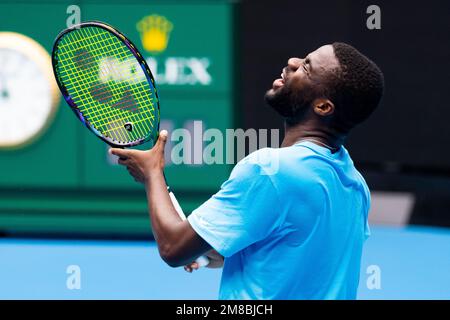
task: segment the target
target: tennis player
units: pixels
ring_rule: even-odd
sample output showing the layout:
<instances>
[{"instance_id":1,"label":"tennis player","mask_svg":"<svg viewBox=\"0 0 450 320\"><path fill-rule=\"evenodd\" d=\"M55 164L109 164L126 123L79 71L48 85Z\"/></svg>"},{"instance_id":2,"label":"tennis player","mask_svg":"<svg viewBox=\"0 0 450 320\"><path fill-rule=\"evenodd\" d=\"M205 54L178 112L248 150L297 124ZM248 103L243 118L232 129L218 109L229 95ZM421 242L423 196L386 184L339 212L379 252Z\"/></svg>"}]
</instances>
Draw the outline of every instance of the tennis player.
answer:
<instances>
[{"instance_id":1,"label":"tennis player","mask_svg":"<svg viewBox=\"0 0 450 320\"><path fill-rule=\"evenodd\" d=\"M350 45L341 42L321 47L303 58L290 58L279 79L275 80L272 87L265 95L266 102L285 119L285 136L280 149L264 148L251 154L238 163L219 191L190 215L185 222L180 219L170 200L163 174L164 164L164 148L168 134L163 130L154 148L147 151L112 149L112 153L123 158L120 162L136 180L145 184L154 235L162 258L172 267L183 266L188 271L198 268L195 258L205 253L210 259L210 267L223 267L220 294L220 299L356 299L363 243L369 234L368 217L370 194L366 182L356 169L348 152L343 145L350 130L369 117L379 104L384 88L383 75L377 65ZM278 162L276 167L267 158Z\"/></svg>"}]
</instances>

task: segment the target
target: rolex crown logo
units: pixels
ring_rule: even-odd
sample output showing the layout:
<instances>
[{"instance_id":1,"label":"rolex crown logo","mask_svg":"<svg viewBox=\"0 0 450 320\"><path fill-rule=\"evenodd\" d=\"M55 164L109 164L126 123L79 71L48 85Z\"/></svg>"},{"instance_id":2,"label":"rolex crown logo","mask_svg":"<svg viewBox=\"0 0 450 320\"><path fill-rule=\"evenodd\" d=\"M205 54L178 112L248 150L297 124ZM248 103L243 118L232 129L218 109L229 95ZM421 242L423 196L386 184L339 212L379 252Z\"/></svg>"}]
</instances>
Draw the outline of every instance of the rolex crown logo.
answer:
<instances>
[{"instance_id":1,"label":"rolex crown logo","mask_svg":"<svg viewBox=\"0 0 450 320\"><path fill-rule=\"evenodd\" d=\"M160 53L166 49L167 47L170 36L170 32L173 30L173 25L166 17L157 15L151 15L145 17L137 23L137 30L140 32L142 44L145 50L150 52L154 54Z\"/></svg>"}]
</instances>

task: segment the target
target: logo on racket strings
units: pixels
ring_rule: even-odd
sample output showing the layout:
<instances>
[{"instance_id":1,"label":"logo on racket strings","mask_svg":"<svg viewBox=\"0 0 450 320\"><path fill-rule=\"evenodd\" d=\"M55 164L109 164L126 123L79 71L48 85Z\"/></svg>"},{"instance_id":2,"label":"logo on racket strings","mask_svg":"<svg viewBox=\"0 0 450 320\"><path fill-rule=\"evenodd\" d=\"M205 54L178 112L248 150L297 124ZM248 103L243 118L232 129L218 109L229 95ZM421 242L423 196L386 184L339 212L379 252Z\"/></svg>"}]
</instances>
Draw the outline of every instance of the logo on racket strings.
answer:
<instances>
[{"instance_id":1,"label":"logo on racket strings","mask_svg":"<svg viewBox=\"0 0 450 320\"><path fill-rule=\"evenodd\" d=\"M139 112L139 104L133 93L132 86L142 82L146 81L145 75L136 59L131 58L122 60L112 57L103 57L97 62L95 58L88 50L80 49L74 55L73 61L76 68L87 75L92 74L98 74L98 79L91 79L93 82L85 81L89 83L89 92L94 100L102 104L107 104L113 108L117 108L134 113ZM89 72L89 68L99 68L93 73Z\"/></svg>"}]
</instances>

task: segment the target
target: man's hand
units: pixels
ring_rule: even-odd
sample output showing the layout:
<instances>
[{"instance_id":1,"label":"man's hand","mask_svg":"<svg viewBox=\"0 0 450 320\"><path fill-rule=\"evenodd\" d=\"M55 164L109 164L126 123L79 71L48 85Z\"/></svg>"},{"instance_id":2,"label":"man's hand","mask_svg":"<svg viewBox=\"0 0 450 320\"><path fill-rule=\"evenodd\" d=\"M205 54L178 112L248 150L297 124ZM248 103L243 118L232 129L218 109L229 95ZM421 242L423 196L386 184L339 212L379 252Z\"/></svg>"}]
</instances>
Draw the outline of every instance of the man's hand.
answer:
<instances>
[{"instance_id":1,"label":"man's hand","mask_svg":"<svg viewBox=\"0 0 450 320\"><path fill-rule=\"evenodd\" d=\"M110 149L110 153L119 156L119 164L126 166L129 172L134 178L137 181L145 184L147 198L150 217L154 236L158 246L159 252L163 260L169 265L173 267L182 266L211 249L210 245L198 235L190 225L188 221L183 221L178 214L170 198L163 172L164 166L164 149L167 138L167 131L160 131L159 138L152 149L147 151L131 150L125 150L116 148Z\"/></svg>"},{"instance_id":2,"label":"man's hand","mask_svg":"<svg viewBox=\"0 0 450 320\"><path fill-rule=\"evenodd\" d=\"M128 171L134 178L137 182L144 183L148 180L149 176L156 172L162 172L164 168L164 149L167 139L168 131L162 130L156 143L152 149L145 151L138 150L113 148L108 152L119 157L118 163L121 165L126 166Z\"/></svg>"},{"instance_id":3,"label":"man's hand","mask_svg":"<svg viewBox=\"0 0 450 320\"><path fill-rule=\"evenodd\" d=\"M205 267L210 268L219 268L223 267L224 259L218 252L214 250L210 250L204 255L209 258L209 264ZM194 261L188 265L184 266L185 271L189 272L190 273L194 271L199 269L199 265Z\"/></svg>"}]
</instances>

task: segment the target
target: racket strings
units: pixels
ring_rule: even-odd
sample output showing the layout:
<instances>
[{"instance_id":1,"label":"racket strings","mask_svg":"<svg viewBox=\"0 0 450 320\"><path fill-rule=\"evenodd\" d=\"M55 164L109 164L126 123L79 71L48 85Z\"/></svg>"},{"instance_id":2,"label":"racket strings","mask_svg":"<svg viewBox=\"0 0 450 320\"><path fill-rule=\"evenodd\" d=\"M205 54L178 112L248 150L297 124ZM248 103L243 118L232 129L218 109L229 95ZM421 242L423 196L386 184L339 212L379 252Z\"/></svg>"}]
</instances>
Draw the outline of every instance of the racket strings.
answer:
<instances>
[{"instance_id":1,"label":"racket strings","mask_svg":"<svg viewBox=\"0 0 450 320\"><path fill-rule=\"evenodd\" d=\"M59 76L73 99L86 119L99 131L117 141L126 142L138 139L154 130L155 117L159 116L156 112L153 101L156 97L156 93L146 80L144 72L132 53L116 36L102 29L100 33L97 29L89 27L73 31L61 39L57 54ZM133 122L133 131L124 130L124 123Z\"/></svg>"},{"instance_id":2,"label":"racket strings","mask_svg":"<svg viewBox=\"0 0 450 320\"><path fill-rule=\"evenodd\" d=\"M125 104L128 103L132 102L135 103L134 101L135 100L130 98L129 90L128 88L125 92L126 95L127 93L128 98L124 99L124 97L121 97L120 100L113 104L112 107L116 107L118 106L125 110L130 109L132 108L126 108ZM108 75L115 74L116 77L121 75L117 72L117 68L111 68L109 64L107 64L107 68L106 70ZM108 91L104 90L104 94L109 95L109 89ZM103 114L104 116L108 116L108 114ZM104 70L101 70L101 72L104 72ZM136 110L136 108L133 108L133 110ZM110 88L108 87L107 87L108 89Z\"/></svg>"},{"instance_id":3,"label":"racket strings","mask_svg":"<svg viewBox=\"0 0 450 320\"><path fill-rule=\"evenodd\" d=\"M129 131L125 131L124 128L125 121L119 117L114 117L116 121L107 124L108 129L104 128L104 133L116 139L119 138L123 140L129 135ZM108 63L106 69L102 70L100 67L100 74L105 76L105 71L108 76L112 74L116 76L120 76L116 68L112 68L112 65ZM113 104L112 107L121 107L122 109L126 109L125 104L132 102L129 94L127 99L123 97L118 101ZM104 114L101 116L113 116L112 112ZM143 133L139 126L136 128L140 131L138 132L141 136ZM134 122L138 122L136 118L132 116ZM119 56L119 58L123 57L122 52ZM112 123L116 123L116 126L111 126ZM117 56L113 59L117 61ZM153 121L153 117L151 114L151 118ZM149 130L148 126L145 130ZM99 46L96 46L97 51Z\"/></svg>"},{"instance_id":4,"label":"racket strings","mask_svg":"<svg viewBox=\"0 0 450 320\"><path fill-rule=\"evenodd\" d=\"M106 133L117 131L120 131L121 135L113 135L116 139L120 138L120 140L126 140L128 135L129 135L127 132L123 131L121 127L113 128L108 124L107 125L108 129ZM95 121L98 116L104 117L104 118L113 116L112 112L108 113L109 114L103 113L99 115L94 110L94 116L89 119L91 122L95 122ZM80 99L86 98L86 94L85 92L84 96L80 95ZM117 121L115 122L120 124L118 125L120 125L125 122L123 121ZM95 75L97 72L96 68L92 71ZM96 67L98 62L94 61L95 65L94 67ZM103 128L99 128L100 130L102 129L105 131L104 125ZM76 39L73 43L78 42ZM111 68L108 72L112 72ZM84 81L80 79L81 82L84 83ZM87 70L87 67L83 68ZM115 118L118 118L117 114ZM88 37L91 38L92 40L92 37ZM103 69L102 72L104 72ZM141 132L138 133L141 134ZM112 92L115 93L117 92Z\"/></svg>"}]
</instances>

